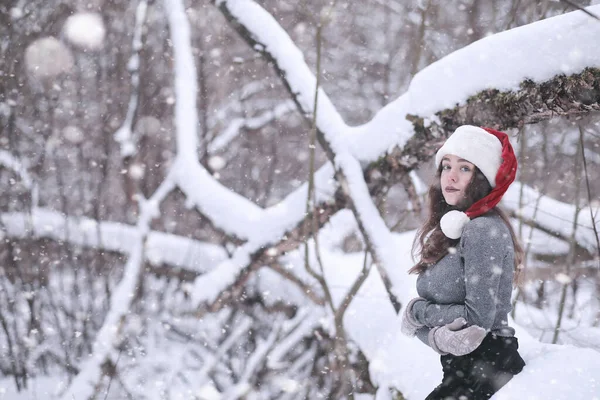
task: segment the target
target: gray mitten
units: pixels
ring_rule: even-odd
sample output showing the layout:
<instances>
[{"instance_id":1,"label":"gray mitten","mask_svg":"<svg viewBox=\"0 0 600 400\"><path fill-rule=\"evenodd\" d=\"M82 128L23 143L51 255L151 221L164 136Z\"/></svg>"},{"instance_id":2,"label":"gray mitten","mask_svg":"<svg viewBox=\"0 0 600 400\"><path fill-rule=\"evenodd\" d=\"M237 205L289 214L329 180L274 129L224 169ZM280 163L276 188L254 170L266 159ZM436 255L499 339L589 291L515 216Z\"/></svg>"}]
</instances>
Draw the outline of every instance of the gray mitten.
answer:
<instances>
[{"instance_id":1,"label":"gray mitten","mask_svg":"<svg viewBox=\"0 0 600 400\"><path fill-rule=\"evenodd\" d=\"M450 353L456 356L462 356L468 354L477 349L486 336L486 331L485 329L475 325L464 328L468 321L461 317L456 319L452 323L439 327L435 327L430 330L428 338L430 346L436 351L443 355Z\"/></svg>"},{"instance_id":2,"label":"gray mitten","mask_svg":"<svg viewBox=\"0 0 600 400\"><path fill-rule=\"evenodd\" d=\"M412 315L412 308L414 304L418 301L427 301L420 297L418 297L411 300L406 306L403 313L401 325L401 332L405 335L410 337L415 336L416 332L419 328L423 327L424 325L417 322Z\"/></svg>"}]
</instances>

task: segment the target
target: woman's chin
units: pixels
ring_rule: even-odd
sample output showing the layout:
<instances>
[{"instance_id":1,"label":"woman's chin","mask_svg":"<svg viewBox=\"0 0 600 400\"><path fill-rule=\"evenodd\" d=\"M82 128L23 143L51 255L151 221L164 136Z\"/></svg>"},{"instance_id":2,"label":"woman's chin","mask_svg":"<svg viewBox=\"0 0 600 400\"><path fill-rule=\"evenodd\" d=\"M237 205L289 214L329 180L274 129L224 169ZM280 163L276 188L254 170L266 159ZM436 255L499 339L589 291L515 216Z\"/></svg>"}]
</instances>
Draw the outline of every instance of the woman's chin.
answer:
<instances>
[{"instance_id":1,"label":"woman's chin","mask_svg":"<svg viewBox=\"0 0 600 400\"><path fill-rule=\"evenodd\" d=\"M448 195L449 196L444 195L445 202L449 205L452 206L457 206L459 202L460 198L459 200L458 196Z\"/></svg>"}]
</instances>

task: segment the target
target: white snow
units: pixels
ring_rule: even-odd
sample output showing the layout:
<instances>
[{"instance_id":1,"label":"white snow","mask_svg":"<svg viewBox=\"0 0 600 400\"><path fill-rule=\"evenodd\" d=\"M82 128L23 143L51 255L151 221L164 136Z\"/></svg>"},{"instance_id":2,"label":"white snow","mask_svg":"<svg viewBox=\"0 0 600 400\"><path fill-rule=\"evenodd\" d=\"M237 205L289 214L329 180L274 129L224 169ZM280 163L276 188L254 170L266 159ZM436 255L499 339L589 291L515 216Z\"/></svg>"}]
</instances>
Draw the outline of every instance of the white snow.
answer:
<instances>
[{"instance_id":1,"label":"white snow","mask_svg":"<svg viewBox=\"0 0 600 400\"><path fill-rule=\"evenodd\" d=\"M516 233L518 234L520 227L522 233L521 240L524 248L529 248L530 254L553 255L566 255L569 250L569 246L568 242L557 238L541 230L522 224L521 229L519 220L511 219L512 226Z\"/></svg>"},{"instance_id":2,"label":"white snow","mask_svg":"<svg viewBox=\"0 0 600 400\"><path fill-rule=\"evenodd\" d=\"M226 166L226 161L223 157L219 156L210 156L208 160L208 164L213 171L218 171L222 169Z\"/></svg>"},{"instance_id":3,"label":"white snow","mask_svg":"<svg viewBox=\"0 0 600 400\"><path fill-rule=\"evenodd\" d=\"M525 79L540 81L551 78L559 73L576 73L589 66L600 66L600 53L595 50L600 31L600 24L578 11L485 38L440 60L417 74L406 93L380 111L373 120L363 126L351 128L346 125L325 93L320 89L316 123L336 155L335 166L343 172L348 181L343 188L352 197L360 223L373 241L375 253L383 262L386 272L391 273L395 291L404 303L414 295L414 280L402 275L411 264L408 254L412 238L409 233L397 240L398 236L389 233L366 191L359 161L372 161L394 146L402 147L413 134L412 125L402 117L413 114L435 120L435 112L464 102L470 96L486 88L513 90ZM345 322L347 329L371 362L371 378L379 385L382 399L389 385L397 387L409 398L423 398L441 379L441 368L433 352L416 340L408 340L400 335L399 323L377 275L377 269L372 269L369 277L349 309ZM544 398L590 398L600 396L600 389L592 371L600 370L600 362L595 351L587 349L574 349L562 346L542 345L518 329L522 351L528 365L523 373L495 397L526 398L548 390L553 382L569 382L552 391L552 395ZM288 36L271 16L250 0L220 0L219 4L227 6L229 12L245 26L261 44L259 50L269 52L284 72L286 80L305 113L312 109L315 81L300 52ZM325 265L339 265L345 268L327 277L333 287L348 288L360 267L360 256L350 266L349 261L324 261ZM586 367L559 377L555 374L572 355L582 361ZM599 11L600 7L591 7L591 11Z\"/></svg>"},{"instance_id":4,"label":"white snow","mask_svg":"<svg viewBox=\"0 0 600 400\"><path fill-rule=\"evenodd\" d=\"M520 352L527 364L522 373L513 378L507 385L492 398L496 400L510 400L514 399L535 400L551 399L556 400L600 400L600 380L597 373L600 369L598 361L598 352L587 349L580 349L567 345L543 345L531 338L524 340L524 335L520 335Z\"/></svg>"},{"instance_id":5,"label":"white snow","mask_svg":"<svg viewBox=\"0 0 600 400\"><path fill-rule=\"evenodd\" d=\"M507 209L512 210L527 220L533 220L541 227L553 232L557 232L565 238L570 238L573 230L573 223L575 216L575 205L564 203L541 194L531 187L524 185L522 190L523 196L522 202L523 206L519 209L519 198L521 191L521 183L515 182L509 188L503 197L501 205ZM585 248L592 253L595 251L597 244L590 214L590 207L583 207L578 213L575 239L579 245ZM591 209L594 215L599 215L600 208L596 207ZM600 232L600 219L596 218L596 228Z\"/></svg>"},{"instance_id":6,"label":"white snow","mask_svg":"<svg viewBox=\"0 0 600 400\"><path fill-rule=\"evenodd\" d=\"M412 134L412 124L401 117L410 114L435 120L434 114L438 111L465 103L469 97L485 89L494 88L501 90L517 90L520 83L527 79L537 82L547 80L558 74L571 74L580 72L586 67L600 67L600 54L597 50L597 39L600 35L600 23L582 12L571 12L486 37L450 54L420 71L412 80L406 93L379 111L370 122L351 130L353 154L362 160L373 161L383 152L396 145L402 147ZM600 14L600 5L587 8L592 12Z\"/></svg>"},{"instance_id":7,"label":"white snow","mask_svg":"<svg viewBox=\"0 0 600 400\"><path fill-rule=\"evenodd\" d=\"M136 164L132 164L129 168L129 174L133 180L139 180L143 178L145 173L145 167L144 165L139 163L134 163Z\"/></svg>"},{"instance_id":8,"label":"white snow","mask_svg":"<svg viewBox=\"0 0 600 400\"><path fill-rule=\"evenodd\" d=\"M232 121L224 131L209 144L208 149L209 153L214 153L221 150L227 146L233 139L239 135L241 129L244 128L254 130L258 129L276 119L280 118L286 114L295 110L296 108L295 103L291 100L279 104L272 110L266 111L258 116L251 118L237 118Z\"/></svg>"},{"instance_id":9,"label":"white snow","mask_svg":"<svg viewBox=\"0 0 600 400\"><path fill-rule=\"evenodd\" d=\"M355 297L347 311L344 321L347 332L365 354L370 363L371 378L380 387L377 396L383 396L389 386L402 390L407 399L423 399L441 380L441 368L438 355L415 338L407 338L400 333L400 321L391 304L377 270L372 268L369 276ZM532 311L519 304L518 312L519 320L528 326L527 330L511 321L511 325L516 327L521 353L527 364L522 374L496 395L494 399L512 399L519 398L542 399L549 398L563 400L600 398L600 381L596 376L600 366L599 352L586 348L576 348L572 346L542 344L532 337L529 332L536 333L536 326L552 326L552 321L543 323L546 314L539 312L537 322L532 324L527 318ZM345 211L335 217L333 224L324 228L320 238L325 276L337 306L362 268L364 253L346 254L336 248L337 243L326 238L343 237L347 234L348 225L355 230L356 223L343 224L350 215ZM412 264L410 253L415 231L393 235L397 268L404 274ZM567 339L578 332L579 346L584 346L599 336L597 331L576 330L575 321L565 320L566 333L562 337L569 343L575 343L574 339ZM300 277L304 269L302 252L297 250L287 255L286 262L291 263L288 268ZM267 279L262 284L271 291L274 298L288 298L291 294L288 287L280 287ZM404 275L409 288L399 300L405 303L416 295L415 276ZM315 324L313 317L304 319L297 334ZM330 315L320 323L331 328ZM274 355L284 350L288 344L282 342ZM568 371L560 373L565 364L574 366ZM550 384L553 388L551 392L545 387ZM313 255L311 262L316 263Z\"/></svg>"},{"instance_id":10,"label":"white snow","mask_svg":"<svg viewBox=\"0 0 600 400\"><path fill-rule=\"evenodd\" d=\"M131 73L131 93L125 118L121 126L114 134L114 138L120 145L120 150L122 158L130 157L136 154L137 150L137 137L133 135L132 130L133 120L138 107L139 95L139 54L142 48L142 41L141 43L143 25L145 21L147 9L147 1L140 1L136 9L136 17L134 31L132 48L133 52L128 63L128 69Z\"/></svg>"},{"instance_id":11,"label":"white snow","mask_svg":"<svg viewBox=\"0 0 600 400\"><path fill-rule=\"evenodd\" d=\"M125 266L122 278L111 294L109 309L102 325L94 340L90 357L82 362L78 372L64 392L60 394L61 400L70 400L74 398L90 399L95 393L96 387L104 375L102 371L102 365L109 360L115 366L119 355L118 348L123 339L121 335L121 327L130 312L131 305L139 286L143 271L144 253L145 245L150 231L149 227L151 222L158 214L158 206L175 187L168 177L156 190L149 199L139 199L140 211L136 228L132 236L132 241L127 252L129 257Z\"/></svg>"},{"instance_id":12,"label":"white snow","mask_svg":"<svg viewBox=\"0 0 600 400\"><path fill-rule=\"evenodd\" d=\"M403 304L416 295L415 278L405 273L412 264L410 253L414 232L391 234L370 197L362 173L362 162L374 160L393 146L402 146L413 134L412 125L403 117L413 113L433 120L435 112L462 102L484 88L516 89L525 78L541 81L560 73L577 73L585 66L600 66L600 52L596 51L600 24L579 11L484 38L442 59L417 74L406 93L380 111L370 123L357 127L347 126L324 91L320 88L317 124L336 155L334 165L326 164L316 174L317 201L330 200L338 185L333 179L334 166L347 178L342 188L352 199L357 221L340 212L320 234L325 278L331 288L335 305L339 304L363 267L363 253L342 254L337 241L360 226L368 235L380 265L374 267L348 309L344 321L345 329L369 360L372 381L379 387L376 399L389 398L388 387L397 387L409 399L422 399L442 379L438 356L418 340L401 336L399 322L379 274L384 271L392 280L394 293ZM102 362L114 358L120 340L118 326L127 317L143 259L200 270L207 265L213 267L195 281L192 295L194 304L213 301L249 263L253 253L280 241L285 233L303 220L307 191L306 183L275 206L264 209L224 187L198 163L196 93L197 87L189 24L181 0L165 0L175 62L175 121L178 154L164 182L150 199L139 198L141 214L136 227L69 217L47 210L33 208L31 218L25 214L1 214L7 234L17 236L35 232L35 236L59 238L78 244L116 250L129 255L122 280L114 290L108 315L93 345L94 352L83 364L62 398L87 398L100 378ZM493 398L498 399L600 399L598 351L566 345L543 344L531 337L526 329L514 323L527 368ZM297 47L272 16L251 0L217 0L217 4L226 3L231 13L247 27L277 61L304 112L312 111L316 80ZM177 186L185 193L189 207L197 207L220 230L247 241L226 258L223 250L170 235L149 231L150 222L159 212L161 201ZM69 69L73 59L67 49L54 38L44 38L34 50L27 49L26 62L31 75L50 77ZM331 315L314 317L282 328L291 332L288 340L275 345L274 335L263 340L238 384L227 394L236 398L245 388L253 367L263 360L274 345L274 355L282 355L302 333L317 324L331 329ZM574 210L552 199L542 197L536 220L542 227L570 236ZM196 376L197 391L217 396L208 375L236 338L244 335L251 324L244 322L233 328L234 332ZM91 25L94 35L84 36L79 22L64 25L70 42L89 49L102 47L98 20ZM300 248L281 258L304 283L315 285L304 269ZM585 247L594 246L588 210L582 210L575 238ZM538 194L526 187L526 205L516 211L531 218ZM298 291L287 293L284 286L270 285L274 296L303 296ZM59 54L63 61L40 72L50 53ZM234 124L222 143L244 124L261 124L264 118ZM517 188L514 184L504 202L515 210ZM18 171L23 169L5 154L3 163ZM265 283L275 275L265 273ZM589 9L600 14L600 5ZM282 104L279 112L290 111ZM124 129L132 129L128 120ZM420 194L425 186L417 185Z\"/></svg>"},{"instance_id":13,"label":"white snow","mask_svg":"<svg viewBox=\"0 0 600 400\"><path fill-rule=\"evenodd\" d=\"M20 160L15 157L9 152L4 150L0 150L0 166L14 171L18 175L21 180L21 183L27 188L31 189L33 185L33 181L27 170L26 166Z\"/></svg>"},{"instance_id":14,"label":"white snow","mask_svg":"<svg viewBox=\"0 0 600 400\"><path fill-rule=\"evenodd\" d=\"M127 254L133 249L135 243L136 227L120 223L104 221L99 223L92 219L72 217L50 210L42 208L34 208L30 214L20 213L6 213L0 214L0 220L8 235L12 237L27 237L31 235L38 238L51 238L58 241L66 241L77 246L96 248ZM151 231L148 235L145 248L145 256L152 263L156 265L164 264L199 272L204 272L226 257L224 249L220 246L209 244L162 232Z\"/></svg>"},{"instance_id":15,"label":"white snow","mask_svg":"<svg viewBox=\"0 0 600 400\"><path fill-rule=\"evenodd\" d=\"M175 109L175 124L177 131L177 156L172 168L174 182L186 195L188 205L197 207L204 215L210 215L214 225L232 235L249 241L242 246L238 247L231 258L218 265L210 272L199 277L195 283L194 298L197 302L214 300L221 291L234 281L238 273L249 263L250 255L266 245L278 242L287 231L293 228L303 219L307 188L306 184L286 197L283 201L267 209L262 209L249 200L225 188L198 163L196 152L197 148L196 73L193 61L188 22L181 2L173 0L165 0L175 57L175 90L177 99ZM315 188L318 201L331 198L335 189L332 167L327 163L315 175Z\"/></svg>"},{"instance_id":16,"label":"white snow","mask_svg":"<svg viewBox=\"0 0 600 400\"><path fill-rule=\"evenodd\" d=\"M101 15L97 13L87 12L80 12L68 17L63 28L66 38L77 47L86 50L97 50L103 47L106 31L103 20Z\"/></svg>"},{"instance_id":17,"label":"white snow","mask_svg":"<svg viewBox=\"0 0 600 400\"><path fill-rule=\"evenodd\" d=\"M85 138L85 137L82 131L79 127L71 125L69 125L64 128L62 132L64 138L69 142L74 144L78 144L82 143Z\"/></svg>"},{"instance_id":18,"label":"white snow","mask_svg":"<svg viewBox=\"0 0 600 400\"><path fill-rule=\"evenodd\" d=\"M373 249L380 265L392 282L393 286L392 290L397 294L402 291L402 280L394 268L394 250L391 246L390 233L371 199L362 174L362 169L358 159L351 151L346 134L349 129L322 88L318 88L318 110L315 110L317 127L324 135L335 155L335 167L342 172L348 184L343 189L353 200L357 215L361 224L373 242ZM268 52L277 61L278 67L285 72L286 81L303 111L309 113L313 110L315 93L316 79L305 62L303 55L288 35L272 16L252 0L226 0L217 2L221 4L226 3L229 12L245 26L262 45L260 50ZM367 151L372 146L368 145L360 151Z\"/></svg>"},{"instance_id":19,"label":"white snow","mask_svg":"<svg viewBox=\"0 0 600 400\"><path fill-rule=\"evenodd\" d=\"M143 237L138 236L134 247L130 253L128 261L125 267L124 277L111 296L109 311L100 330L97 335L94 342L91 357L83 362L80 370L65 392L61 394L61 399L68 400L75 398L91 398L94 393L96 384L102 375L102 365L108 358L115 362L118 356L117 346L119 333L122 320L129 310L136 289L142 263L143 251Z\"/></svg>"},{"instance_id":20,"label":"white snow","mask_svg":"<svg viewBox=\"0 0 600 400\"><path fill-rule=\"evenodd\" d=\"M9 14L11 18L11 19L15 21L23 17L24 13L22 9L22 8L17 7L13 7L9 9Z\"/></svg>"}]
</instances>

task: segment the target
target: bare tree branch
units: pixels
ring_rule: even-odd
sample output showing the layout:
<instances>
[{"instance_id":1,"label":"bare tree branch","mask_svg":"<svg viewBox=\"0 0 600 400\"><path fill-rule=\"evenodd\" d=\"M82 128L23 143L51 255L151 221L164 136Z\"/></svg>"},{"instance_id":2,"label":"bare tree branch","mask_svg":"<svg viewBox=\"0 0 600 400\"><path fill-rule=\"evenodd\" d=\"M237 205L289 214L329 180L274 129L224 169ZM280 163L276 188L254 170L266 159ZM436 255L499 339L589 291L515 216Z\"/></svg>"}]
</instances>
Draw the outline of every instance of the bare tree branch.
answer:
<instances>
[{"instance_id":1,"label":"bare tree branch","mask_svg":"<svg viewBox=\"0 0 600 400\"><path fill-rule=\"evenodd\" d=\"M530 80L523 81L518 91L502 91L495 89L482 91L469 98L465 104L448 110L442 110L435 114L440 118L442 127L450 131L463 124L468 123L485 126L495 127L500 129L519 128L526 124L538 123L556 117L576 117L600 110L600 69L594 68L587 68L580 73L571 75L558 75L546 82L534 82Z\"/></svg>"},{"instance_id":2,"label":"bare tree branch","mask_svg":"<svg viewBox=\"0 0 600 400\"><path fill-rule=\"evenodd\" d=\"M306 296L312 300L316 304L321 306L325 305L325 299L319 296L317 292L314 288L292 273L279 264L275 262L267 265L272 269L281 275L285 278L298 286Z\"/></svg>"},{"instance_id":3,"label":"bare tree branch","mask_svg":"<svg viewBox=\"0 0 600 400\"><path fill-rule=\"evenodd\" d=\"M559 0L562 2L567 4L573 8L577 9L583 12L593 18L600 21L600 17L596 16L595 14L576 4L570 0Z\"/></svg>"},{"instance_id":4,"label":"bare tree branch","mask_svg":"<svg viewBox=\"0 0 600 400\"><path fill-rule=\"evenodd\" d=\"M597 259L598 265L598 272L600 275L600 237L597 230L595 218L594 214L592 210L592 200L590 187L589 178L587 167L587 162L585 152L585 148L583 138L583 128L578 124L579 132L579 142L581 150L584 172L586 187L586 191L588 199L588 203L590 212L590 219L595 238L596 238L596 245L598 253Z\"/></svg>"}]
</instances>

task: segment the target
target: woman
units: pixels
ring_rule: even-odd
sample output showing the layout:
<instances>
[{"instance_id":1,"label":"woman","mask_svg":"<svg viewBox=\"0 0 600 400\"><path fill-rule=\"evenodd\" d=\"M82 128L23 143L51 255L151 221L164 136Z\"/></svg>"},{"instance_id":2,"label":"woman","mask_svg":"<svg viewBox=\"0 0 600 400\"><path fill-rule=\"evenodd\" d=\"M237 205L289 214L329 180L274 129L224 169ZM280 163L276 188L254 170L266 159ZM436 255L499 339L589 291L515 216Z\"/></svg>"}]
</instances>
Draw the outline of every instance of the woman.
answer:
<instances>
[{"instance_id":1,"label":"woman","mask_svg":"<svg viewBox=\"0 0 600 400\"><path fill-rule=\"evenodd\" d=\"M505 214L496 206L515 177L517 166L515 155L506 134L491 129L465 125L455 131L436 154L437 178L429 190L430 216L418 233L413 247L419 262L408 272L418 274L417 291L420 297L411 300L403 313L402 332L410 336L416 336L442 355L443 382L427 396L427 400L442 399L488 399L524 367L525 363L518 353L518 343L507 317L511 309L511 296L514 274L522 260L523 251Z\"/></svg>"}]
</instances>

